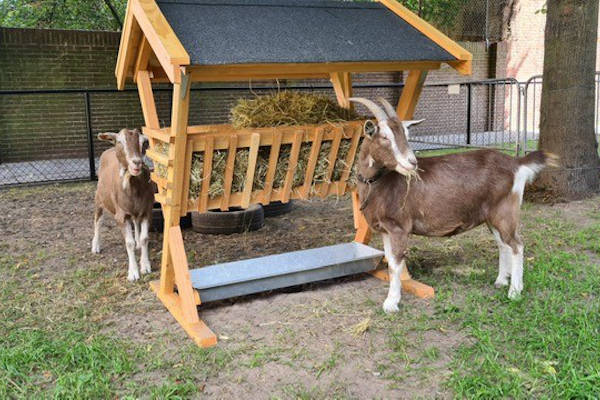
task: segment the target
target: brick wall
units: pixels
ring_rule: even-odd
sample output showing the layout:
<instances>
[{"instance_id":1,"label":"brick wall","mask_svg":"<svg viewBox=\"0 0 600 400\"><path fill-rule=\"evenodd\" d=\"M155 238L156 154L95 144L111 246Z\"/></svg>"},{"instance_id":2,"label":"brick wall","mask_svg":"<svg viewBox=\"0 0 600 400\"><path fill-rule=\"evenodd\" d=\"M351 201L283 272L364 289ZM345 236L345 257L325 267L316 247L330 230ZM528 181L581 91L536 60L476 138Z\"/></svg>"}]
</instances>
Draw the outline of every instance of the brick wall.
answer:
<instances>
[{"instance_id":1,"label":"brick wall","mask_svg":"<svg viewBox=\"0 0 600 400\"><path fill-rule=\"evenodd\" d=\"M115 88L114 68L121 34L113 32L99 32L0 28L0 90L90 88ZM20 161L42 159L87 157L87 135L84 96L80 94L59 94L55 95L0 95L0 162ZM466 114L466 90L457 95L449 95L446 87L425 89L416 116L429 119L417 132L423 133L464 131ZM142 125L143 121L136 91L115 93L92 93L90 97L92 130L95 136L98 132ZM224 91L193 91L190 110L190 124L227 122L228 111L238 97L253 95L249 92ZM465 47L474 53L473 73L471 77L460 76L447 65L438 70L430 72L426 83L485 79L496 75L495 65L490 65L490 53L483 43L464 43ZM354 77L354 83L374 83L385 84L402 82L402 74L379 73L375 74L360 74ZM356 95L367 97L383 96L396 103L401 91L397 88L355 89ZM169 125L170 103L170 91L159 91L155 94L161 124ZM488 92L475 94L477 102L487 102ZM100 143L95 143L97 154L106 147ZM486 124L483 116L475 125ZM324 81L311 84L329 84ZM289 82L297 85L304 82ZM332 91L325 91L333 97Z\"/></svg>"}]
</instances>

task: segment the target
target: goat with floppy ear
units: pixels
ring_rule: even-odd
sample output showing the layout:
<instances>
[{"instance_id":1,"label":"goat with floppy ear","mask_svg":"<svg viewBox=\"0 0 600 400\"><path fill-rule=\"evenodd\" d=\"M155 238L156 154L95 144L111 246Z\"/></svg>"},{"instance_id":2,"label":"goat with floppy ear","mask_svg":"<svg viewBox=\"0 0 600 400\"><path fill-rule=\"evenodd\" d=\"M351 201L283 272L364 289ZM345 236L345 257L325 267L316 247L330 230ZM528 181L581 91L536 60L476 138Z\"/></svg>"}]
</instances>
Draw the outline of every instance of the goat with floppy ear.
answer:
<instances>
[{"instance_id":1,"label":"goat with floppy ear","mask_svg":"<svg viewBox=\"0 0 600 400\"><path fill-rule=\"evenodd\" d=\"M154 187L150 179L150 172L148 168L142 161L148 146L148 139L137 129L123 129L117 133L106 132L98 134L99 139L112 142L114 146L103 153L100 158L100 165L98 175L98 184L95 197L94 236L92 243L92 253L100 253L100 231L104 211L111 213L114 217L122 231L125 241L129 262L128 280L133 281L139 279L140 275L135 256L135 248L141 249L141 256L140 261L142 274L151 272L151 268L148 251L148 233L154 199Z\"/></svg>"},{"instance_id":2,"label":"goat with floppy ear","mask_svg":"<svg viewBox=\"0 0 600 400\"><path fill-rule=\"evenodd\" d=\"M382 235L390 276L389 293L383 305L384 312L397 312L401 294L400 274L406 266L405 255L409 234L437 237L454 235L471 229L484 223L488 225L496 240L499 250L499 272L495 284L497 288L509 285L508 297L512 299L519 297L523 288L523 245L518 233L519 227L519 213L525 185L533 180L544 167L557 165L557 159L554 155L537 151L520 158L514 158L494 150L481 150L434 157L416 158L408 143L410 127L423 121L401 121L392 106L386 101L380 98L381 107L373 101L362 98L349 98L354 102L364 105L376 117L377 125L366 137L360 149L357 164L359 197L364 215L370 227ZM418 179L409 179L418 174Z\"/></svg>"}]
</instances>

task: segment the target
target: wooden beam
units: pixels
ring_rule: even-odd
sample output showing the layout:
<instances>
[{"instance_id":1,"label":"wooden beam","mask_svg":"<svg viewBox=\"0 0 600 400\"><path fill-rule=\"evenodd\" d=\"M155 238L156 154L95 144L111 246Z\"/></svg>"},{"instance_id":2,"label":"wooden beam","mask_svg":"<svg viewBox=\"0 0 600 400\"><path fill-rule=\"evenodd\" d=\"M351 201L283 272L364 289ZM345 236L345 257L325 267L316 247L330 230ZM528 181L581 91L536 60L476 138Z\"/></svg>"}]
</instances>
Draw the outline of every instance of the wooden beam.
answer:
<instances>
[{"instance_id":1,"label":"wooden beam","mask_svg":"<svg viewBox=\"0 0 600 400\"><path fill-rule=\"evenodd\" d=\"M175 293L165 293L160 290L160 281L154 281L150 283L150 288L154 291L159 299L189 336L193 339L196 344L202 347L210 347L217 344L217 337L201 319L200 321L191 323L187 321L184 315L180 297Z\"/></svg>"},{"instance_id":2,"label":"wooden beam","mask_svg":"<svg viewBox=\"0 0 600 400\"><path fill-rule=\"evenodd\" d=\"M128 2L123 29L122 31L117 61L115 69L115 74L117 81L117 86L118 90L123 90L125 87L126 80L136 56L136 49L141 38L141 31L139 25L135 19L132 11L131 2Z\"/></svg>"},{"instance_id":3,"label":"wooden beam","mask_svg":"<svg viewBox=\"0 0 600 400\"><path fill-rule=\"evenodd\" d=\"M408 75L405 82L397 108L397 113L400 120L410 120L413 116L427 75L427 71L415 70L411 70Z\"/></svg>"},{"instance_id":4,"label":"wooden beam","mask_svg":"<svg viewBox=\"0 0 600 400\"><path fill-rule=\"evenodd\" d=\"M179 40L154 0L130 0L131 9L144 35L161 65L172 83L177 83L181 75L178 71L179 67L190 64L190 57Z\"/></svg>"},{"instance_id":5,"label":"wooden beam","mask_svg":"<svg viewBox=\"0 0 600 400\"><path fill-rule=\"evenodd\" d=\"M188 193L182 194L183 180L185 172L185 156L187 141L187 129L189 113L190 85L184 85L175 82L173 89L171 119L171 127L170 131L174 138L169 150L169 158L173 165L167 168L167 182L170 187L166 192L163 212L165 220L164 224L160 287L159 290L161 294L173 293L175 280L169 249L169 227L179 225L182 203L185 197L186 205ZM182 73L178 68L177 73Z\"/></svg>"},{"instance_id":6,"label":"wooden beam","mask_svg":"<svg viewBox=\"0 0 600 400\"><path fill-rule=\"evenodd\" d=\"M430 24L409 10L397 1L395 0L376 0L389 9L434 42L444 49L459 61L466 62L470 65L473 58L472 54L457 43L438 30ZM470 71L470 66L468 68L458 69L459 72L464 74L466 71ZM457 67L453 64L449 64L455 68Z\"/></svg>"},{"instance_id":7,"label":"wooden beam","mask_svg":"<svg viewBox=\"0 0 600 400\"><path fill-rule=\"evenodd\" d=\"M133 77L134 81L137 81L137 76L139 71L148 69L149 60L152 53L152 50L145 36L142 36L141 42L139 46L136 60L133 71Z\"/></svg>"},{"instance_id":8,"label":"wooden beam","mask_svg":"<svg viewBox=\"0 0 600 400\"><path fill-rule=\"evenodd\" d=\"M414 62L346 62L324 63L303 63L247 64L205 65L192 65L185 68L191 73L192 81L241 81L256 78L266 79L271 78L278 78L293 76L297 79L304 78L321 77L325 76L330 77L330 73L367 72L392 72L416 69L430 70L440 68L441 62L418 61Z\"/></svg>"},{"instance_id":9,"label":"wooden beam","mask_svg":"<svg viewBox=\"0 0 600 400\"><path fill-rule=\"evenodd\" d=\"M237 152L237 135L229 135L229 143L228 154L226 162L225 174L224 179L224 186L221 207L219 208L223 211L227 211L229 207L229 203L231 192L233 180L235 164L235 160Z\"/></svg>"},{"instance_id":10,"label":"wooden beam","mask_svg":"<svg viewBox=\"0 0 600 400\"><path fill-rule=\"evenodd\" d=\"M146 70L141 70L137 72L137 84L140 101L145 122L145 126L153 130L160 129L160 126L155 103L150 77L150 73ZM150 135L148 135L154 139L156 138Z\"/></svg>"}]
</instances>

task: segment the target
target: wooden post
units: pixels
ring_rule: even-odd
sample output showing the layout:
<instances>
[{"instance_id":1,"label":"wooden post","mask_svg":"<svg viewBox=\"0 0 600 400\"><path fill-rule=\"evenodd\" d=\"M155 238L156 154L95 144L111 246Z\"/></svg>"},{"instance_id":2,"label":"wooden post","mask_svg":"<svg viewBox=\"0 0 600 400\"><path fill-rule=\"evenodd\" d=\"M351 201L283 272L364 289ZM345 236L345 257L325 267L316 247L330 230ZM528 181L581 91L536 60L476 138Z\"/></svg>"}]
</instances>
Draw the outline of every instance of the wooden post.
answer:
<instances>
[{"instance_id":1,"label":"wooden post","mask_svg":"<svg viewBox=\"0 0 600 400\"><path fill-rule=\"evenodd\" d=\"M163 212L165 220L164 225L160 288L160 294L172 293L174 289L175 279L170 253L169 236L169 227L178 226L182 207L187 207L187 202L184 203L183 198L187 199L187 194L182 193L184 175L186 166L184 166L187 141L187 130L189 109L190 91L189 76L187 76L178 69L177 73L182 75L179 83L173 84L173 93L171 119L171 133L174 137L174 142L170 147L168 157L172 162L167 171L167 187Z\"/></svg>"},{"instance_id":2,"label":"wooden post","mask_svg":"<svg viewBox=\"0 0 600 400\"><path fill-rule=\"evenodd\" d=\"M427 75L427 71L421 70L411 70L406 79L397 108L397 113L401 121L402 120L408 120L412 119Z\"/></svg>"}]
</instances>

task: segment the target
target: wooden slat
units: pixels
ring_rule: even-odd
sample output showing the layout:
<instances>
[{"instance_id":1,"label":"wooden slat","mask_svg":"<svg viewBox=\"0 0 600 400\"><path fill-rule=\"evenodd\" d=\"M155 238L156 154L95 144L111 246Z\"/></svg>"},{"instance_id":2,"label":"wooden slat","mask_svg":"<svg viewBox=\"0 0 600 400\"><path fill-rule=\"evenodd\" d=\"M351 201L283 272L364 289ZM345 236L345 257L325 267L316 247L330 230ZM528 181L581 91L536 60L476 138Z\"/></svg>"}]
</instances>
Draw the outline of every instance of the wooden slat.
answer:
<instances>
[{"instance_id":1,"label":"wooden slat","mask_svg":"<svg viewBox=\"0 0 600 400\"><path fill-rule=\"evenodd\" d=\"M155 150L153 149L149 149L146 151L146 155L155 162L163 165L167 167L173 164L173 163L172 159L171 161L168 156L161 153L159 153Z\"/></svg>"},{"instance_id":2,"label":"wooden slat","mask_svg":"<svg viewBox=\"0 0 600 400\"><path fill-rule=\"evenodd\" d=\"M436 61L413 61L409 62L345 62L323 63L283 63L206 65L192 65L185 69L191 73L192 81L242 81L254 78L280 78L284 76L294 76L297 80L304 77L312 78L316 75L327 75L338 72L393 72L416 69L430 70L440 68L441 63Z\"/></svg>"},{"instance_id":3,"label":"wooden slat","mask_svg":"<svg viewBox=\"0 0 600 400\"><path fill-rule=\"evenodd\" d=\"M203 163L203 178L201 191L200 198L199 212L205 212L207 209L208 200L212 169L212 165L214 152L214 136L207 136L205 140L205 147Z\"/></svg>"},{"instance_id":4,"label":"wooden slat","mask_svg":"<svg viewBox=\"0 0 600 400\"><path fill-rule=\"evenodd\" d=\"M191 177L191 167L192 159L193 147L189 141L186 146L185 163L185 167L183 181L183 187L181 196L181 204L180 215L185 216L188 211L187 205L187 201L189 197L190 181Z\"/></svg>"},{"instance_id":5,"label":"wooden slat","mask_svg":"<svg viewBox=\"0 0 600 400\"><path fill-rule=\"evenodd\" d=\"M162 192L162 190L166 190L168 187L168 183L166 178L159 176L156 172L152 172L151 175L151 179L156 183L159 188L159 191Z\"/></svg>"},{"instance_id":6,"label":"wooden slat","mask_svg":"<svg viewBox=\"0 0 600 400\"><path fill-rule=\"evenodd\" d=\"M249 156L246 176L241 203L241 207L245 209L249 207L250 203L250 199L253 187L254 176L255 172L258 153L260 142L260 134L255 132L252 136L252 139L249 152Z\"/></svg>"},{"instance_id":7,"label":"wooden slat","mask_svg":"<svg viewBox=\"0 0 600 400\"><path fill-rule=\"evenodd\" d=\"M328 163L329 163L324 180L326 184L323 188L327 188L320 191L320 196L324 198L327 196L330 182L331 178L335 165L343 133L343 129L340 127L336 127L335 136L332 142L331 150L328 159Z\"/></svg>"},{"instance_id":8,"label":"wooden slat","mask_svg":"<svg viewBox=\"0 0 600 400\"><path fill-rule=\"evenodd\" d=\"M314 173L318 160L318 158L322 142L324 127L320 127L316 129L316 135L315 139L312 143L312 145L308 163L303 186L301 192L301 196L308 199L311 190L313 177Z\"/></svg>"},{"instance_id":9,"label":"wooden slat","mask_svg":"<svg viewBox=\"0 0 600 400\"><path fill-rule=\"evenodd\" d=\"M234 171L235 165L235 161L237 150L237 136L232 134L229 138L228 158L227 156L224 180L224 190L220 207L222 211L228 210L229 206L229 202L233 180Z\"/></svg>"},{"instance_id":10,"label":"wooden slat","mask_svg":"<svg viewBox=\"0 0 600 400\"><path fill-rule=\"evenodd\" d=\"M412 12L395 0L376 0L406 21L457 59L465 61L472 60L472 54L457 43L445 35L430 24Z\"/></svg>"},{"instance_id":11,"label":"wooden slat","mask_svg":"<svg viewBox=\"0 0 600 400\"><path fill-rule=\"evenodd\" d=\"M265 205L271 201L271 198L276 170L277 163L279 156L281 143L282 139L282 135L279 130L275 130L273 134L270 153L269 158L268 168L266 173L263 197L261 203Z\"/></svg>"},{"instance_id":12,"label":"wooden slat","mask_svg":"<svg viewBox=\"0 0 600 400\"><path fill-rule=\"evenodd\" d=\"M160 129L154 129L146 126L142 128L142 132L147 136L154 139L159 140L164 143L168 143L173 142L174 137L170 135L169 130L168 128Z\"/></svg>"},{"instance_id":13,"label":"wooden slat","mask_svg":"<svg viewBox=\"0 0 600 400\"><path fill-rule=\"evenodd\" d=\"M347 182L351 173L354 162L360 141L363 134L363 128L356 129L356 128L352 131L354 132L349 150L345 160L346 165L344 170L341 176L339 185L341 194L345 193L346 189L348 183Z\"/></svg>"},{"instance_id":14,"label":"wooden slat","mask_svg":"<svg viewBox=\"0 0 600 400\"><path fill-rule=\"evenodd\" d=\"M400 120L410 120L413 116L427 75L427 71L411 70L409 73L402 91L397 108L397 113Z\"/></svg>"},{"instance_id":15,"label":"wooden slat","mask_svg":"<svg viewBox=\"0 0 600 400\"><path fill-rule=\"evenodd\" d=\"M294 140L292 144L289 161L288 168L282 191L282 202L285 203L289 202L294 178L295 171L297 167L298 160L303 136L303 131L299 130L295 134Z\"/></svg>"},{"instance_id":16,"label":"wooden slat","mask_svg":"<svg viewBox=\"0 0 600 400\"><path fill-rule=\"evenodd\" d=\"M349 73L345 72L334 72L330 74L330 79L332 83L336 96L339 105L344 108L351 108L351 103L348 99L352 95L347 91L351 89L351 86L348 85L349 77Z\"/></svg>"}]
</instances>

